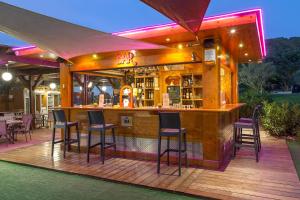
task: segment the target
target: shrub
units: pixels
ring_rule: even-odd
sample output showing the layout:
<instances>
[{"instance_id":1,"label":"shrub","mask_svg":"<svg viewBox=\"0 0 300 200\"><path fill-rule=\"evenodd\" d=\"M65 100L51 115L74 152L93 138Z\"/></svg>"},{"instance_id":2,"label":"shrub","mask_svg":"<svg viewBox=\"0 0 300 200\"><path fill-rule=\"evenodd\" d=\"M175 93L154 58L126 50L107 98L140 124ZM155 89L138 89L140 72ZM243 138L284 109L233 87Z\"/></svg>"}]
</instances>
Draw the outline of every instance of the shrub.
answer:
<instances>
[{"instance_id":1,"label":"shrub","mask_svg":"<svg viewBox=\"0 0 300 200\"><path fill-rule=\"evenodd\" d=\"M293 105L286 103L279 104L279 103L274 102L272 103L264 102L263 106L262 125L265 129L267 131L272 135L279 136L286 136L290 135L291 136L296 135L297 129L299 128L300 112L300 106L298 105Z\"/></svg>"},{"instance_id":2,"label":"shrub","mask_svg":"<svg viewBox=\"0 0 300 200\"><path fill-rule=\"evenodd\" d=\"M239 99L240 99L239 101L243 103L246 103L246 105L242 107L240 111L240 115L243 117L252 117L253 110L256 105L261 104L264 102L269 102L272 100L268 97L270 96L266 93L260 93L256 91L248 89L241 93Z\"/></svg>"}]
</instances>

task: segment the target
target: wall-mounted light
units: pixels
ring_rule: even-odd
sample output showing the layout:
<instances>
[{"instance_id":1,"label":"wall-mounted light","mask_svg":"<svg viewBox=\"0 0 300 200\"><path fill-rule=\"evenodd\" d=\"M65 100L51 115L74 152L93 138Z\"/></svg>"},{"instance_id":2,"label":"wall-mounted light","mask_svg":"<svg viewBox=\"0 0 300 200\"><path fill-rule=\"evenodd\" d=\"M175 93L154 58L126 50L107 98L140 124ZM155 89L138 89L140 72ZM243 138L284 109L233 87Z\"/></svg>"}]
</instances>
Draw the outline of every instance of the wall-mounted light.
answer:
<instances>
[{"instance_id":1,"label":"wall-mounted light","mask_svg":"<svg viewBox=\"0 0 300 200\"><path fill-rule=\"evenodd\" d=\"M183 49L183 45L181 44L179 44L177 45L178 49Z\"/></svg>"},{"instance_id":2,"label":"wall-mounted light","mask_svg":"<svg viewBox=\"0 0 300 200\"><path fill-rule=\"evenodd\" d=\"M170 38L166 38L166 42L170 42L171 39Z\"/></svg>"},{"instance_id":3,"label":"wall-mounted light","mask_svg":"<svg viewBox=\"0 0 300 200\"><path fill-rule=\"evenodd\" d=\"M56 83L50 83L49 86L51 90L57 89L55 88L57 87Z\"/></svg>"},{"instance_id":4,"label":"wall-mounted light","mask_svg":"<svg viewBox=\"0 0 300 200\"><path fill-rule=\"evenodd\" d=\"M243 54L247 57L249 54L247 53Z\"/></svg>"},{"instance_id":5,"label":"wall-mounted light","mask_svg":"<svg viewBox=\"0 0 300 200\"><path fill-rule=\"evenodd\" d=\"M243 48L244 46L243 42L242 44L241 42L239 45L239 48Z\"/></svg>"}]
</instances>

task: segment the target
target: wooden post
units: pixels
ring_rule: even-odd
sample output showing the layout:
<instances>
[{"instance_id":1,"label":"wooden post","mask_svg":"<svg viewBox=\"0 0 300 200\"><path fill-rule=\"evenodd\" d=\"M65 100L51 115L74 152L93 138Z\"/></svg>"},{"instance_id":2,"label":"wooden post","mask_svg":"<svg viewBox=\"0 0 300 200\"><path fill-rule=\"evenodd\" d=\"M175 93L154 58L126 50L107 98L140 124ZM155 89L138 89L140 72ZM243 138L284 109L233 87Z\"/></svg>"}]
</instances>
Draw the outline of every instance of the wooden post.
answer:
<instances>
[{"instance_id":1,"label":"wooden post","mask_svg":"<svg viewBox=\"0 0 300 200\"><path fill-rule=\"evenodd\" d=\"M220 72L220 67L219 62L217 58L217 44L214 39L206 39L208 40L204 40L203 57L203 108L213 109L220 108L220 93L221 89ZM209 56L212 58L211 61L205 61L205 59ZM213 57L213 51L215 51L215 55ZM212 55L204 55L206 54L210 54ZM208 51L211 50L210 52Z\"/></svg>"},{"instance_id":2,"label":"wooden post","mask_svg":"<svg viewBox=\"0 0 300 200\"><path fill-rule=\"evenodd\" d=\"M60 65L60 84L61 102L61 106L64 107L68 107L72 106L72 93L73 89L72 74L69 69L69 68L66 64L62 63Z\"/></svg>"}]
</instances>

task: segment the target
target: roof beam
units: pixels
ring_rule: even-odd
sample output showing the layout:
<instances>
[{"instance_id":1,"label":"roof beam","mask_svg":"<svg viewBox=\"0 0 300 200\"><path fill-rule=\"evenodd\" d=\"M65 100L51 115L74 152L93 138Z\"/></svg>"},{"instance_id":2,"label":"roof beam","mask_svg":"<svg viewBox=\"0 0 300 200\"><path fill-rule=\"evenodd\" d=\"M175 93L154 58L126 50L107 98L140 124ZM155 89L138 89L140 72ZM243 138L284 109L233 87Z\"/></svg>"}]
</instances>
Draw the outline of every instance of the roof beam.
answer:
<instances>
[{"instance_id":1,"label":"roof beam","mask_svg":"<svg viewBox=\"0 0 300 200\"><path fill-rule=\"evenodd\" d=\"M36 58L23 57L12 55L6 55L0 54L0 62L14 61L15 62L28 64L33 65L38 65L51 68L59 68L60 64L57 62L45 60L40 59Z\"/></svg>"}]
</instances>

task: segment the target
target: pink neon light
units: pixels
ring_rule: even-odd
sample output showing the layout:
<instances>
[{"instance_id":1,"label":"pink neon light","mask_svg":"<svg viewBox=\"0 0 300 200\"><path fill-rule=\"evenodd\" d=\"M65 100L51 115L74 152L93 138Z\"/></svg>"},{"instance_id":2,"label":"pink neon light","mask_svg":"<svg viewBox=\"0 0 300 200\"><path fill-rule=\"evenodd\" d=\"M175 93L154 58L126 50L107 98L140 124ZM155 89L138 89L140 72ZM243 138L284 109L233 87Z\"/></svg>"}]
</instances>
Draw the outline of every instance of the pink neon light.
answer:
<instances>
[{"instance_id":1,"label":"pink neon light","mask_svg":"<svg viewBox=\"0 0 300 200\"><path fill-rule=\"evenodd\" d=\"M266 55L266 49L264 31L263 23L262 10L260 9L249 9L251 10L246 10L237 12L224 14L215 16L207 17L203 18L203 22L209 22L213 21L224 20L238 17L252 13L256 13L257 17L260 20L256 22L260 44L261 52L262 56L265 57ZM149 26L142 28L135 29L124 31L112 33L114 35L123 36L128 35L137 34L152 30L159 30L163 27L164 29L171 28L178 26L176 23L169 23L167 24Z\"/></svg>"},{"instance_id":2,"label":"pink neon light","mask_svg":"<svg viewBox=\"0 0 300 200\"><path fill-rule=\"evenodd\" d=\"M29 49L36 48L36 46L32 45L29 46L17 47L11 49L14 51L26 50Z\"/></svg>"}]
</instances>

